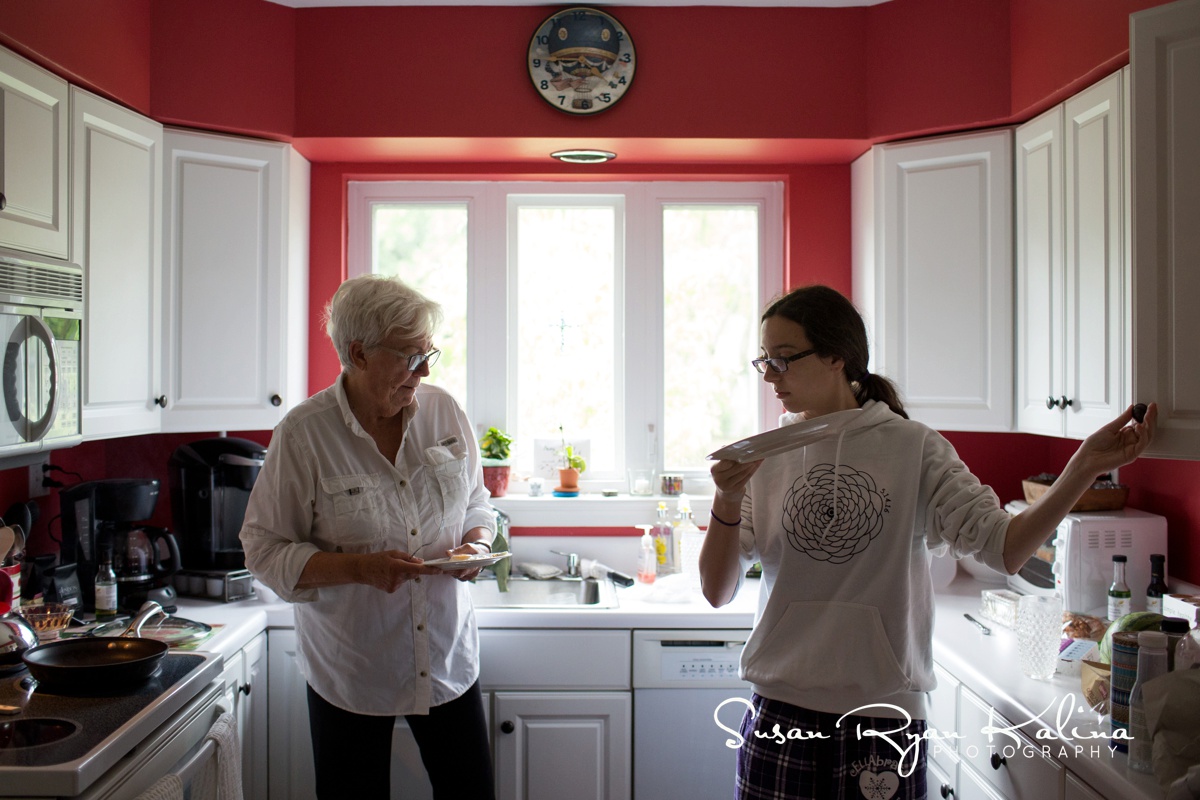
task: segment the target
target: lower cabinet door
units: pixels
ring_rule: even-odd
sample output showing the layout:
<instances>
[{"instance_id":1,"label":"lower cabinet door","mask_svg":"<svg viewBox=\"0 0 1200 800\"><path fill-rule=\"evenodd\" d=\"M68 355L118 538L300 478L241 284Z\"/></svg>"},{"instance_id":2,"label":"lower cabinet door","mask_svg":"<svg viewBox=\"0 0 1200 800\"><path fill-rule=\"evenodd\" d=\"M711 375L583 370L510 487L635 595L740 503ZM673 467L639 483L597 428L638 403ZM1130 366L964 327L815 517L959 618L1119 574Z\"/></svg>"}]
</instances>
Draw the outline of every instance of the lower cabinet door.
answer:
<instances>
[{"instance_id":1,"label":"lower cabinet door","mask_svg":"<svg viewBox=\"0 0 1200 800\"><path fill-rule=\"evenodd\" d=\"M984 733L989 727L1003 730L1012 728L1012 723L994 711L987 703L964 687L960 687L959 702L959 725L962 738L958 743L961 776L963 772L961 765L967 765L994 788L997 794L1008 800L1057 800L1063 796L1064 769L1057 761L1043 754L1041 746L1021 734L998 733L990 735Z\"/></svg>"},{"instance_id":2,"label":"lower cabinet door","mask_svg":"<svg viewBox=\"0 0 1200 800\"><path fill-rule=\"evenodd\" d=\"M1064 800L1104 800L1103 796L1096 792L1083 782L1068 772L1066 776Z\"/></svg>"},{"instance_id":3,"label":"lower cabinet door","mask_svg":"<svg viewBox=\"0 0 1200 800\"><path fill-rule=\"evenodd\" d=\"M401 716L396 719L392 740L391 775L390 796L392 800L433 800L433 790L417 744L406 719ZM490 694L485 692L483 698L485 718L490 719Z\"/></svg>"},{"instance_id":4,"label":"lower cabinet door","mask_svg":"<svg viewBox=\"0 0 1200 800\"><path fill-rule=\"evenodd\" d=\"M495 692L492 724L498 799L503 800L560 800L566 796L576 800L628 800L631 796L631 733L632 705L630 692Z\"/></svg>"},{"instance_id":5,"label":"lower cabinet door","mask_svg":"<svg viewBox=\"0 0 1200 800\"><path fill-rule=\"evenodd\" d=\"M955 790L955 781L953 777L956 771L947 774L939 763L932 760L927 760L927 799L932 800L954 798L960 797Z\"/></svg>"},{"instance_id":6,"label":"lower cabinet door","mask_svg":"<svg viewBox=\"0 0 1200 800\"><path fill-rule=\"evenodd\" d=\"M269 754L269 795L272 800L315 800L315 778L308 718L306 683L300 673L296 657L296 635L293 629L275 629L268 632L268 669L270 677L268 682Z\"/></svg>"}]
</instances>

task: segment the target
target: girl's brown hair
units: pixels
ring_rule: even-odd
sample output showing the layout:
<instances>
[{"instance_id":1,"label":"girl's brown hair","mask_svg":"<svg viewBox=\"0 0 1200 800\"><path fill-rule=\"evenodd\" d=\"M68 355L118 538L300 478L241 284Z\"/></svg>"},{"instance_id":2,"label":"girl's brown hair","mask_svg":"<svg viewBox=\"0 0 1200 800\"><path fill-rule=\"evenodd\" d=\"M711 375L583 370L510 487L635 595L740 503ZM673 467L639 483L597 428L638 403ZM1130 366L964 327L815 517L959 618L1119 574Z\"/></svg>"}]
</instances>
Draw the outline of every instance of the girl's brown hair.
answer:
<instances>
[{"instance_id":1,"label":"girl's brown hair","mask_svg":"<svg viewBox=\"0 0 1200 800\"><path fill-rule=\"evenodd\" d=\"M868 372L869 352L865 325L859 312L845 296L830 287L819 285L812 285L795 289L772 302L762 315L762 321L778 316L802 326L809 341L820 357L840 357L844 363L844 373L860 406L870 399L886 403L895 414L907 419L897 387L889 379Z\"/></svg>"}]
</instances>

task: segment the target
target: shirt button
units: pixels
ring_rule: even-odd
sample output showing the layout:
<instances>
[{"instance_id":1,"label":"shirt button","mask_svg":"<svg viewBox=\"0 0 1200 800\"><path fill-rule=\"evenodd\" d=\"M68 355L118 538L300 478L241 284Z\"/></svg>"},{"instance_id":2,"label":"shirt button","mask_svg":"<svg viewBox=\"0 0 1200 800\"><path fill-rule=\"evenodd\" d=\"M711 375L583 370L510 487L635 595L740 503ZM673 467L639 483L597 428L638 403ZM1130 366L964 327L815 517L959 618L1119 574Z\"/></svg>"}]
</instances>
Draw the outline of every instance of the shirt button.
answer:
<instances>
[{"instance_id":1,"label":"shirt button","mask_svg":"<svg viewBox=\"0 0 1200 800\"><path fill-rule=\"evenodd\" d=\"M406 485L406 481L402 479L399 482L399 486L403 489Z\"/></svg>"},{"instance_id":2,"label":"shirt button","mask_svg":"<svg viewBox=\"0 0 1200 800\"><path fill-rule=\"evenodd\" d=\"M410 530L410 534L411 536L415 536L419 533L418 532L416 528L414 528Z\"/></svg>"},{"instance_id":3,"label":"shirt button","mask_svg":"<svg viewBox=\"0 0 1200 800\"><path fill-rule=\"evenodd\" d=\"M424 678L428 676L428 673L425 671L421 671L420 673L420 677Z\"/></svg>"},{"instance_id":4,"label":"shirt button","mask_svg":"<svg viewBox=\"0 0 1200 800\"><path fill-rule=\"evenodd\" d=\"M425 627L423 624L418 624L417 629L417 631L422 632L424 631Z\"/></svg>"}]
</instances>

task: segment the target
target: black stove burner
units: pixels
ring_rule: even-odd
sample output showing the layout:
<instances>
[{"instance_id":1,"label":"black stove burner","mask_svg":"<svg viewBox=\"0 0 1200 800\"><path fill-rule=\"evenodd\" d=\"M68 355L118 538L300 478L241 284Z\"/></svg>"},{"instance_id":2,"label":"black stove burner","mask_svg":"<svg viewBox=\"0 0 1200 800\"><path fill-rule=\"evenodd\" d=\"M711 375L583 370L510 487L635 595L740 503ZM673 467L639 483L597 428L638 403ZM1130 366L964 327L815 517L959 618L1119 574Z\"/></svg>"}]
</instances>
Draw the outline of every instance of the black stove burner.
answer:
<instances>
[{"instance_id":1,"label":"black stove burner","mask_svg":"<svg viewBox=\"0 0 1200 800\"><path fill-rule=\"evenodd\" d=\"M67 720L57 719L24 718L9 722L0 722L0 749L14 749L54 743L70 736L79 728L76 724Z\"/></svg>"}]
</instances>

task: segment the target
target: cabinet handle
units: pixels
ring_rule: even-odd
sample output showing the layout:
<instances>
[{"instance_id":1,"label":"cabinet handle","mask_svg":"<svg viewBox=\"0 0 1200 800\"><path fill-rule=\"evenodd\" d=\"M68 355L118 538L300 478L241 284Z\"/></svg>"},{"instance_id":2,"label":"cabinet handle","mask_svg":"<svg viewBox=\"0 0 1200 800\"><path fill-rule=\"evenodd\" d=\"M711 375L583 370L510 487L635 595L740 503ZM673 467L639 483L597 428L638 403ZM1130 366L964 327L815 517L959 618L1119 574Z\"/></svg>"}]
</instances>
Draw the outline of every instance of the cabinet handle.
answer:
<instances>
[{"instance_id":1,"label":"cabinet handle","mask_svg":"<svg viewBox=\"0 0 1200 800\"><path fill-rule=\"evenodd\" d=\"M500 726L501 731L506 734L510 734L514 732L515 728L514 724L510 721L506 721L502 722Z\"/></svg>"},{"instance_id":2,"label":"cabinet handle","mask_svg":"<svg viewBox=\"0 0 1200 800\"><path fill-rule=\"evenodd\" d=\"M1007 759L996 753L992 753L990 761L991 765L994 770L999 770L1001 766L1006 765Z\"/></svg>"},{"instance_id":3,"label":"cabinet handle","mask_svg":"<svg viewBox=\"0 0 1200 800\"><path fill-rule=\"evenodd\" d=\"M165 395L161 395L153 400L154 404L163 408L165 408L167 404L167 399Z\"/></svg>"},{"instance_id":4,"label":"cabinet handle","mask_svg":"<svg viewBox=\"0 0 1200 800\"><path fill-rule=\"evenodd\" d=\"M282 401L281 397L277 394L273 394L270 399L271 405L277 407L281 405Z\"/></svg>"},{"instance_id":5,"label":"cabinet handle","mask_svg":"<svg viewBox=\"0 0 1200 800\"><path fill-rule=\"evenodd\" d=\"M244 695L248 696L251 692L251 684L245 684L239 687L239 691Z\"/></svg>"},{"instance_id":6,"label":"cabinet handle","mask_svg":"<svg viewBox=\"0 0 1200 800\"><path fill-rule=\"evenodd\" d=\"M949 798L954 796L954 790L950 785L946 784L942 784L940 787L940 796L943 798Z\"/></svg>"},{"instance_id":7,"label":"cabinet handle","mask_svg":"<svg viewBox=\"0 0 1200 800\"><path fill-rule=\"evenodd\" d=\"M1073 405L1074 403L1073 399L1069 399L1065 396L1061 396L1057 398L1049 396L1046 401L1046 407L1049 409L1059 408L1064 409Z\"/></svg>"},{"instance_id":8,"label":"cabinet handle","mask_svg":"<svg viewBox=\"0 0 1200 800\"><path fill-rule=\"evenodd\" d=\"M2 210L7 206L7 201L5 195L0 191L0 210Z\"/></svg>"}]
</instances>

